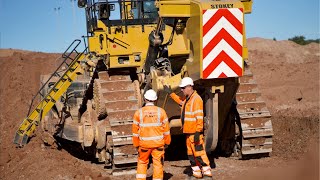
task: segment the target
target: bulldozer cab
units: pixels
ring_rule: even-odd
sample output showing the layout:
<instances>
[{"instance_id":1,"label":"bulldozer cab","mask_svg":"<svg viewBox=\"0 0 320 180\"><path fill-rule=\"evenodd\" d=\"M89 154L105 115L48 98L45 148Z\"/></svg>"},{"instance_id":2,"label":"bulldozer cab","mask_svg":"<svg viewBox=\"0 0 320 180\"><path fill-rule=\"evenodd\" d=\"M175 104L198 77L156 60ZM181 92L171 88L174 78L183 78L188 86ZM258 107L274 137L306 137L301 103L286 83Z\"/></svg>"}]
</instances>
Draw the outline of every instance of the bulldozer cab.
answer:
<instances>
[{"instance_id":1,"label":"bulldozer cab","mask_svg":"<svg viewBox=\"0 0 320 180\"><path fill-rule=\"evenodd\" d=\"M125 1L127 0L111 1L106 0L104 1L98 1L92 0L94 1L88 1L87 4L86 11L88 28L88 32L92 33L93 31L97 29L97 21L99 20L103 22L109 29L110 34L110 28L116 26L124 26L126 27L130 25L140 25L155 24L158 17L158 13L155 4L155 0L142 0L144 1L137 0Z\"/></svg>"}]
</instances>

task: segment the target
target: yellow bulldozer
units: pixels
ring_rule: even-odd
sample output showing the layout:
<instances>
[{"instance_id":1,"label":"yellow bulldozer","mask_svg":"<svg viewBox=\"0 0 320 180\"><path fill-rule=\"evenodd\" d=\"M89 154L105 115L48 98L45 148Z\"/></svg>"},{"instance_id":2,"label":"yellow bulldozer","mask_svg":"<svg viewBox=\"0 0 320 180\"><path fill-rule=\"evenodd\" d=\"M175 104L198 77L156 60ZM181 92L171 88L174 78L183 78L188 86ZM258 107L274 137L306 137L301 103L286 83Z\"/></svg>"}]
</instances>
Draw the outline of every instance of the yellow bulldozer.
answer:
<instances>
[{"instance_id":1,"label":"yellow bulldozer","mask_svg":"<svg viewBox=\"0 0 320 180\"><path fill-rule=\"evenodd\" d=\"M174 103L163 89L164 85L169 85L178 95L180 91L178 85L180 80L187 76L192 78L194 82L194 87L203 99L204 105L204 120L206 153L242 157L254 155L268 155L272 150L272 139L273 133L270 113L261 97L257 85L249 68L248 53L246 43L244 15L252 12L252 0L215 0L211 1L193 0L119 0L115 1L103 0L79 0L77 5L85 10L87 27L86 46L84 50L78 51L80 40L75 40L62 55L64 60L55 72L50 76L42 78L43 83L38 93L42 97L36 106L32 106L16 133L14 143L20 146L27 144L38 126L52 138L77 142L88 153L114 171L135 168L137 160L137 153L132 144L132 134L131 130L134 112L143 106L143 95L145 91L152 88L158 93L157 105L164 108L168 114L172 135L181 135L180 107Z\"/></svg>"}]
</instances>

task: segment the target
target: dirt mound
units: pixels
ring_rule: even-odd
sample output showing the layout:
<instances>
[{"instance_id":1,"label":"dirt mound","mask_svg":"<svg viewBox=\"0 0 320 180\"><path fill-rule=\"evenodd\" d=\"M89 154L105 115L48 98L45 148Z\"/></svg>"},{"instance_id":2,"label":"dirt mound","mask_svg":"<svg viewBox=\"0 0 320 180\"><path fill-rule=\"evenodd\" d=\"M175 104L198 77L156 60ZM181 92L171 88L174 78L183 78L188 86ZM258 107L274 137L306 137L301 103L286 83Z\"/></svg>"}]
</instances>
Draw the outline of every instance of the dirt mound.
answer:
<instances>
[{"instance_id":1,"label":"dirt mound","mask_svg":"<svg viewBox=\"0 0 320 180\"><path fill-rule=\"evenodd\" d=\"M291 158L298 159L305 151L310 139L312 139L317 142L315 139L319 139L319 72L320 50L320 44L312 43L308 45L302 46L290 41L276 41L258 38L248 39L249 54L249 58L252 62L252 71L254 75L266 103L273 116L272 120L274 133L273 155L285 158Z\"/></svg>"},{"instance_id":2,"label":"dirt mound","mask_svg":"<svg viewBox=\"0 0 320 180\"><path fill-rule=\"evenodd\" d=\"M248 46L252 71L269 109L273 115L272 120L274 131L273 153L271 157L255 160L243 161L221 158L216 160L217 168L213 171L217 179L231 179L239 175L255 177L257 168L258 172L265 171L260 167L265 167L267 172L280 168L284 170L278 174L302 171L306 168L300 165L305 163L304 157L320 158L314 154L319 154L319 148L313 148L319 146L319 65L320 53L319 44L312 44L301 46L289 41L276 41L258 38L248 39ZM100 166L74 157L64 150L51 149L42 145L39 132L26 147L18 150L12 142L14 134L27 113L30 101L37 91L40 85L40 75L52 73L61 62L60 54L53 54L6 49L0 49L0 65L1 69L0 84L0 96L1 100L0 109L0 179L17 179L21 178L38 179L108 179ZM181 175L185 167L189 166L188 161L176 161L174 162L166 162L165 170L170 174L170 179L182 179L186 176ZM306 172L312 176L310 179L319 179L319 163L314 162L312 172ZM133 175L126 178L118 178L112 177L112 179L132 179ZM309 144L316 144L308 149Z\"/></svg>"},{"instance_id":3,"label":"dirt mound","mask_svg":"<svg viewBox=\"0 0 320 180\"><path fill-rule=\"evenodd\" d=\"M286 179L297 180L303 179L314 180L318 180L319 178L319 146L316 144L310 144L312 145L307 147L308 151L302 158L297 161L293 162L289 162L285 167L281 166L275 167L261 168L252 170L248 173L246 175L242 175L239 177L233 179L242 180L255 180L259 179L268 180L282 180Z\"/></svg>"},{"instance_id":4,"label":"dirt mound","mask_svg":"<svg viewBox=\"0 0 320 180\"><path fill-rule=\"evenodd\" d=\"M293 109L293 112L303 110L303 116L310 115L314 112L318 115L319 103L319 71L320 49L319 44L314 43L304 46L302 46L290 41L276 41L256 38L248 40L249 54L249 58L252 63L252 70L267 104L273 113L279 110Z\"/></svg>"},{"instance_id":5,"label":"dirt mound","mask_svg":"<svg viewBox=\"0 0 320 180\"><path fill-rule=\"evenodd\" d=\"M15 133L20 124L27 114L29 106L31 100L38 90L40 86L40 74L51 74L62 61L61 54L51 54L18 50L0 49L0 65L1 69L0 88L0 97L1 101L0 108L0 147L0 170L1 172L0 179L17 179L21 178L38 179L73 179L75 178L82 179L86 176L99 177L99 171L93 172L89 166L86 166L66 152L48 148L43 146L40 137L40 133L34 138L30 142L27 146L21 149L15 147L13 140Z\"/></svg>"}]
</instances>

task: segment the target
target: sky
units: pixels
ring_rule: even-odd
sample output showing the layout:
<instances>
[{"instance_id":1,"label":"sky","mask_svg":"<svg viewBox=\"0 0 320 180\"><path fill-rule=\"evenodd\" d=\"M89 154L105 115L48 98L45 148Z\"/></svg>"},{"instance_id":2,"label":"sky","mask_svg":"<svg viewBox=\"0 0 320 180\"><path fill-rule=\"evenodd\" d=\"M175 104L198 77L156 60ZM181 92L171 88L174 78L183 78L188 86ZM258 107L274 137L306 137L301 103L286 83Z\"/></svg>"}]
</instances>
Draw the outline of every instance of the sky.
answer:
<instances>
[{"instance_id":1,"label":"sky","mask_svg":"<svg viewBox=\"0 0 320 180\"><path fill-rule=\"evenodd\" d=\"M0 48L7 48L20 49L41 52L64 52L67 47L76 39L81 39L86 33L85 14L83 9L78 8L76 0L0 0ZM251 14L245 15L246 31L248 38L259 37L268 39L285 40L292 37L302 35L309 39L316 39L320 38L319 11L319 0L254 0Z\"/></svg>"}]
</instances>

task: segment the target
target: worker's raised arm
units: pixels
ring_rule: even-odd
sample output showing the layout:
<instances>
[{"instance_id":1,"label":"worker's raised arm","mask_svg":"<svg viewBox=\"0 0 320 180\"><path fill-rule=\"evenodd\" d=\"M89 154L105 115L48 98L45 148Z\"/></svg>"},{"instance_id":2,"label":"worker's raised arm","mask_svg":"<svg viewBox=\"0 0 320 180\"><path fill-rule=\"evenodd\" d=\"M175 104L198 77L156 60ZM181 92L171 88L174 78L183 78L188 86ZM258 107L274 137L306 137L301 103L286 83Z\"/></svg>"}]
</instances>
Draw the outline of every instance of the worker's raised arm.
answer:
<instances>
[{"instance_id":1,"label":"worker's raised arm","mask_svg":"<svg viewBox=\"0 0 320 180\"><path fill-rule=\"evenodd\" d=\"M181 97L174 93L171 93L170 96L173 100L181 106L182 106L183 102L185 99L185 97Z\"/></svg>"},{"instance_id":2,"label":"worker's raised arm","mask_svg":"<svg viewBox=\"0 0 320 180\"><path fill-rule=\"evenodd\" d=\"M185 97L180 97L173 92L170 86L166 85L164 85L164 91L168 93L173 100L181 106L182 106L183 102L185 99Z\"/></svg>"}]
</instances>

